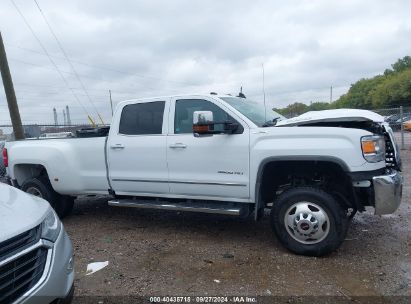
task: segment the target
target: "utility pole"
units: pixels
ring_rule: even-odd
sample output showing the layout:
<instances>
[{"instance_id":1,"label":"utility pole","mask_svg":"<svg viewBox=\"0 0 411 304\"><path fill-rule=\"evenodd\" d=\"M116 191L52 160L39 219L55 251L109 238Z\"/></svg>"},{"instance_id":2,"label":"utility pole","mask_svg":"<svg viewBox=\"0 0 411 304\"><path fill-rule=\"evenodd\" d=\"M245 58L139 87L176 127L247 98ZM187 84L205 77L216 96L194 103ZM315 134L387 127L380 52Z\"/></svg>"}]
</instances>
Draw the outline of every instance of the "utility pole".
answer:
<instances>
[{"instance_id":1,"label":"utility pole","mask_svg":"<svg viewBox=\"0 0 411 304\"><path fill-rule=\"evenodd\" d=\"M112 117L113 115L113 106L112 99L111 90L109 90L110 101L111 109Z\"/></svg>"},{"instance_id":2,"label":"utility pole","mask_svg":"<svg viewBox=\"0 0 411 304\"><path fill-rule=\"evenodd\" d=\"M68 125L67 124L66 115L65 109L63 109L63 116L64 126Z\"/></svg>"},{"instance_id":3,"label":"utility pole","mask_svg":"<svg viewBox=\"0 0 411 304\"><path fill-rule=\"evenodd\" d=\"M332 98L333 92L333 88L331 85L330 90L330 103L332 103L333 97Z\"/></svg>"},{"instance_id":4,"label":"utility pole","mask_svg":"<svg viewBox=\"0 0 411 304\"><path fill-rule=\"evenodd\" d=\"M264 108L264 112L265 118L264 116L264 121L267 121L267 116L266 118L267 114L266 103L265 84L265 77L264 62L262 65L262 80L263 98Z\"/></svg>"},{"instance_id":5,"label":"utility pole","mask_svg":"<svg viewBox=\"0 0 411 304\"><path fill-rule=\"evenodd\" d=\"M69 107L70 106L66 105L66 113L67 125L71 125L71 119L70 114Z\"/></svg>"},{"instance_id":6,"label":"utility pole","mask_svg":"<svg viewBox=\"0 0 411 304\"><path fill-rule=\"evenodd\" d=\"M2 36L0 31L0 70L3 82L3 84L7 100L10 116L13 128L14 136L16 140L20 140L25 138L24 132L19 111L16 97L8 63L5 48L3 42Z\"/></svg>"},{"instance_id":7,"label":"utility pole","mask_svg":"<svg viewBox=\"0 0 411 304\"><path fill-rule=\"evenodd\" d=\"M58 125L57 114L56 108L53 108L54 122L56 127Z\"/></svg>"}]
</instances>

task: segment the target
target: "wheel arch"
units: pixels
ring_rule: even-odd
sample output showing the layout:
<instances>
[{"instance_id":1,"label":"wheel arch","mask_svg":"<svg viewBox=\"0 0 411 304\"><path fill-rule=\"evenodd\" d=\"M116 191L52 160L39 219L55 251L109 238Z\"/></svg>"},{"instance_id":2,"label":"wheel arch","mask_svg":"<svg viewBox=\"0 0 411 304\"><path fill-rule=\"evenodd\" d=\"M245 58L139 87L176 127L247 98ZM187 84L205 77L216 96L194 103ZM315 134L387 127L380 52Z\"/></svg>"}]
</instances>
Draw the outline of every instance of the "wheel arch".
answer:
<instances>
[{"instance_id":1,"label":"wheel arch","mask_svg":"<svg viewBox=\"0 0 411 304\"><path fill-rule=\"evenodd\" d=\"M14 179L19 187L27 180L41 176L45 176L49 179L48 171L47 171L46 167L42 164L30 164L23 163L19 164L15 164L13 167Z\"/></svg>"},{"instance_id":2,"label":"wheel arch","mask_svg":"<svg viewBox=\"0 0 411 304\"><path fill-rule=\"evenodd\" d=\"M300 155L298 156L281 156L269 157L262 160L259 165L257 172L255 188L255 195L254 197L256 206L255 209L255 220L258 220L261 214L259 210L264 208L265 204L263 196L263 192L265 185L265 179L270 170L281 164L289 164L300 165L309 164L313 165L322 164L322 165L329 164L333 169L337 170L347 178L347 180L351 181L351 178L345 173L349 172L349 167L344 161L339 158L331 156L313 155Z\"/></svg>"}]
</instances>

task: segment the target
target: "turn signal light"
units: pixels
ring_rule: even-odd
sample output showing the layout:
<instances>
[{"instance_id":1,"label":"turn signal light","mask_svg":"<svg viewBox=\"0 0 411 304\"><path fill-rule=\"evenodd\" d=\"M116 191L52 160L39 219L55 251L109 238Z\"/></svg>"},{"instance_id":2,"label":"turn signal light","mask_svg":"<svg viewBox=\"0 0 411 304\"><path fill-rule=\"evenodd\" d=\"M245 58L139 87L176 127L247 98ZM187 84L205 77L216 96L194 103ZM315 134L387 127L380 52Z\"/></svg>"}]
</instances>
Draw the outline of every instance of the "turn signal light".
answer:
<instances>
[{"instance_id":1,"label":"turn signal light","mask_svg":"<svg viewBox=\"0 0 411 304\"><path fill-rule=\"evenodd\" d=\"M207 125L193 125L193 132L196 133L205 133L209 131L209 126Z\"/></svg>"},{"instance_id":2,"label":"turn signal light","mask_svg":"<svg viewBox=\"0 0 411 304\"><path fill-rule=\"evenodd\" d=\"M361 139L361 146L364 158L369 162L375 162L384 161L385 157L385 141L383 136L376 135L373 135L369 136L363 136Z\"/></svg>"},{"instance_id":3,"label":"turn signal light","mask_svg":"<svg viewBox=\"0 0 411 304\"><path fill-rule=\"evenodd\" d=\"M362 141L362 149L364 154L376 153L375 141Z\"/></svg>"}]
</instances>

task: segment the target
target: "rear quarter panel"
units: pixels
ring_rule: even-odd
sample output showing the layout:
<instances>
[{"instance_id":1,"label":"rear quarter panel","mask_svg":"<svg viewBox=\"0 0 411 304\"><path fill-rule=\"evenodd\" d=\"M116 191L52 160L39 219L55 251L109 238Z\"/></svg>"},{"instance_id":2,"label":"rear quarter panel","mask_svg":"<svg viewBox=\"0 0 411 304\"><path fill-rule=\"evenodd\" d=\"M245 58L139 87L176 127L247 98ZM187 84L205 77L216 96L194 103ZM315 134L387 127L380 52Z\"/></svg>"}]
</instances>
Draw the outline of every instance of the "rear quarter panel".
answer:
<instances>
[{"instance_id":1,"label":"rear quarter panel","mask_svg":"<svg viewBox=\"0 0 411 304\"><path fill-rule=\"evenodd\" d=\"M95 138L52 139L42 140L28 140L9 143L7 144L9 159L9 174L11 178L16 179L16 166L27 164L43 165L46 169L51 183L53 187L58 193L67 195L90 194L107 193L108 188L108 184L106 176L106 170L104 150L106 137L97 137Z\"/></svg>"}]
</instances>

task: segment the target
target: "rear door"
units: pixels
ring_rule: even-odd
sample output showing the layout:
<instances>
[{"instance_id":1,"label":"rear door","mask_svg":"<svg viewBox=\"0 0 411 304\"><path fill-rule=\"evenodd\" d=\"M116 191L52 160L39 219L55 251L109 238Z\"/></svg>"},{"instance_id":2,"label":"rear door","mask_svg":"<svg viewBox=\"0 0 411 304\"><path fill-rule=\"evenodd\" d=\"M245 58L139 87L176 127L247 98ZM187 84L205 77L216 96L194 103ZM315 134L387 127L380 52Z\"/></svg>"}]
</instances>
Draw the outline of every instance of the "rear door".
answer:
<instances>
[{"instance_id":1,"label":"rear door","mask_svg":"<svg viewBox=\"0 0 411 304\"><path fill-rule=\"evenodd\" d=\"M166 194L169 193L166 151L167 115L169 107L169 103L168 99L156 99L140 101L125 104L119 111L121 112L115 120L120 122L111 129L107 144L109 173L109 177L111 185L116 194L125 195L142 195L146 196Z\"/></svg>"}]
</instances>

